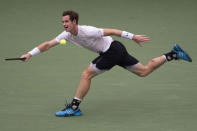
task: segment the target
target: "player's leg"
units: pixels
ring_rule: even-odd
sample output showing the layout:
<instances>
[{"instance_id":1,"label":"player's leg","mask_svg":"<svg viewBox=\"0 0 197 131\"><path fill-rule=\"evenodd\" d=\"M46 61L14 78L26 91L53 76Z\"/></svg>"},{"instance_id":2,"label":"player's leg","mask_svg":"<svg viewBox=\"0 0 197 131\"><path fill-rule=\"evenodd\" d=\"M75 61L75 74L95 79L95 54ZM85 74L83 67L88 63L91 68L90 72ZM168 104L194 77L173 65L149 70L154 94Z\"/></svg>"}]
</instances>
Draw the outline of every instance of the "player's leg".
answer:
<instances>
[{"instance_id":1,"label":"player's leg","mask_svg":"<svg viewBox=\"0 0 197 131\"><path fill-rule=\"evenodd\" d=\"M95 76L102 73L107 70L109 70L114 66L120 61L121 61L122 55L122 50L119 49L122 47L117 41L114 41L111 45L109 49L105 53L101 53L97 58L92 61L92 62L82 73L81 79L77 90L75 96L76 99L78 100L82 100L87 93L90 87L91 79Z\"/></svg>"},{"instance_id":2,"label":"player's leg","mask_svg":"<svg viewBox=\"0 0 197 131\"><path fill-rule=\"evenodd\" d=\"M168 53L164 54L164 55L153 59L149 61L147 65L143 65L140 63L133 65L125 67L130 71L138 75L139 76L144 77L146 76L162 65L167 61L176 60L184 60L190 62L192 62L192 60L188 54L182 49L181 48L181 47L176 44L175 44L172 50ZM132 61L134 58L131 56L128 57L129 61Z\"/></svg>"},{"instance_id":3,"label":"player's leg","mask_svg":"<svg viewBox=\"0 0 197 131\"><path fill-rule=\"evenodd\" d=\"M92 68L90 64L82 73L80 81L76 92L75 97L82 100L87 93L90 87L91 80L94 76L98 75L97 74Z\"/></svg>"},{"instance_id":4,"label":"player's leg","mask_svg":"<svg viewBox=\"0 0 197 131\"><path fill-rule=\"evenodd\" d=\"M71 103L72 104L67 105L66 108L61 111L57 112L56 111L56 116L78 116L82 114L82 113L79 108L80 103L87 93L90 87L91 81L92 78L97 75L102 73L107 70L109 70L118 63L119 60L121 60L121 52L117 52L117 49L119 49L118 44L113 44L107 52L100 54L97 58L93 60L91 64L82 72L81 79L74 98Z\"/></svg>"},{"instance_id":5,"label":"player's leg","mask_svg":"<svg viewBox=\"0 0 197 131\"><path fill-rule=\"evenodd\" d=\"M135 74L141 77L145 77L146 76L162 65L166 62L166 60L165 56L162 56L155 58L149 61L147 65L143 65L140 63L136 64L134 68L132 68L132 71L131 68L127 67L127 69L133 72Z\"/></svg>"},{"instance_id":6,"label":"player's leg","mask_svg":"<svg viewBox=\"0 0 197 131\"><path fill-rule=\"evenodd\" d=\"M64 117L71 116L80 116L82 113L79 107L80 104L83 98L84 98L88 91L90 87L91 81L92 78L98 74L99 73L95 71L91 65L91 63L82 73L80 81L74 98L73 99L71 103L66 105L66 109L65 107L63 110L56 112L56 116L62 117L66 116ZM101 71L100 72L101 74Z\"/></svg>"}]
</instances>

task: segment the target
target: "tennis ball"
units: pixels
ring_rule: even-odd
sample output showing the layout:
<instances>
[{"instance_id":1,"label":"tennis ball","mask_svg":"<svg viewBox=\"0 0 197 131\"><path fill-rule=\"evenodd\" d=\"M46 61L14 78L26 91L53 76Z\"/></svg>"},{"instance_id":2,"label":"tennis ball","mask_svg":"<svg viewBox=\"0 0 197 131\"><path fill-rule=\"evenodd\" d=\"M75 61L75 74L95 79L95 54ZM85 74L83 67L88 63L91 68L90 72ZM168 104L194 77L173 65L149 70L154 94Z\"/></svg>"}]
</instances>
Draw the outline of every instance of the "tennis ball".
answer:
<instances>
[{"instance_id":1,"label":"tennis ball","mask_svg":"<svg viewBox=\"0 0 197 131\"><path fill-rule=\"evenodd\" d=\"M61 45L65 45L66 44L66 40L64 39L63 38L60 42Z\"/></svg>"}]
</instances>

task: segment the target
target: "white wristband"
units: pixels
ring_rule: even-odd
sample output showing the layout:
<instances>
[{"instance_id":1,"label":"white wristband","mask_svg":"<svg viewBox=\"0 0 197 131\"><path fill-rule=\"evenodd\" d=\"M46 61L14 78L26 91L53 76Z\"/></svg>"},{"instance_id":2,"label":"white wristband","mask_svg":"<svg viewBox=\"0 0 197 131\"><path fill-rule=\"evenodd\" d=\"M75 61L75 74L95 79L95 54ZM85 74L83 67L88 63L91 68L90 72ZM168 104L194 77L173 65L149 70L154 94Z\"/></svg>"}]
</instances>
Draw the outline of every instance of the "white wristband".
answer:
<instances>
[{"instance_id":1,"label":"white wristband","mask_svg":"<svg viewBox=\"0 0 197 131\"><path fill-rule=\"evenodd\" d=\"M28 52L30 54L33 56L39 54L40 52L40 51L37 47Z\"/></svg>"},{"instance_id":2,"label":"white wristband","mask_svg":"<svg viewBox=\"0 0 197 131\"><path fill-rule=\"evenodd\" d=\"M129 39L133 39L134 34L124 31L122 31L121 37Z\"/></svg>"}]
</instances>

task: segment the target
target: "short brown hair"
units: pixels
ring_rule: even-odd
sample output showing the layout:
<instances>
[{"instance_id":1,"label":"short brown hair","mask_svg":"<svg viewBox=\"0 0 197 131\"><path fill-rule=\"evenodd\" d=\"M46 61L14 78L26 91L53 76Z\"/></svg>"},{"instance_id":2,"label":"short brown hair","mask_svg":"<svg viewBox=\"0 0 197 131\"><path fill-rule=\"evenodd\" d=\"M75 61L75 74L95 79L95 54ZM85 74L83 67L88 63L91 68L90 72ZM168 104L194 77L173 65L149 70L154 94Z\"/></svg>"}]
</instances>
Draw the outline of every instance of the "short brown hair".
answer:
<instances>
[{"instance_id":1,"label":"short brown hair","mask_svg":"<svg viewBox=\"0 0 197 131\"><path fill-rule=\"evenodd\" d=\"M78 24L78 21L79 17L78 13L74 11L69 10L67 11L63 11L62 16L64 16L69 15L70 17L70 19L71 21L76 20L76 24Z\"/></svg>"}]
</instances>

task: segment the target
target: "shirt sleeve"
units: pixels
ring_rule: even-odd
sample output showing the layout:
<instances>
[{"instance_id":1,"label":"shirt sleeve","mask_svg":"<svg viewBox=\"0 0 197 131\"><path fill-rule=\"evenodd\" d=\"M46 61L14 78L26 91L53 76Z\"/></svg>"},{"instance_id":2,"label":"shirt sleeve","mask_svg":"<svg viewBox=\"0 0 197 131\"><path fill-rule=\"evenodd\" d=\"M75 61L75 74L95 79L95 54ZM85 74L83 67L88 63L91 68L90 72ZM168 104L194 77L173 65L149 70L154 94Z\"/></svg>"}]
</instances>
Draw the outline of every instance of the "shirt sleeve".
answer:
<instances>
[{"instance_id":1,"label":"shirt sleeve","mask_svg":"<svg viewBox=\"0 0 197 131\"><path fill-rule=\"evenodd\" d=\"M91 37L97 38L102 37L104 36L104 32L102 28L98 28L90 26L88 28L88 36Z\"/></svg>"},{"instance_id":2,"label":"shirt sleeve","mask_svg":"<svg viewBox=\"0 0 197 131\"><path fill-rule=\"evenodd\" d=\"M69 36L68 32L64 31L63 32L59 34L56 38L56 39L59 44L62 39L68 40L68 34Z\"/></svg>"}]
</instances>

